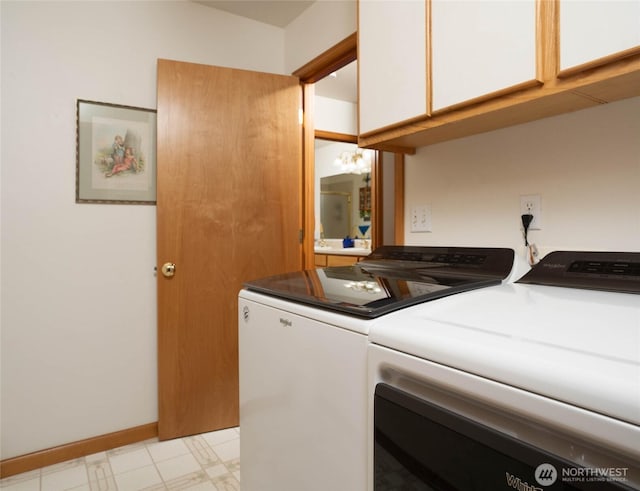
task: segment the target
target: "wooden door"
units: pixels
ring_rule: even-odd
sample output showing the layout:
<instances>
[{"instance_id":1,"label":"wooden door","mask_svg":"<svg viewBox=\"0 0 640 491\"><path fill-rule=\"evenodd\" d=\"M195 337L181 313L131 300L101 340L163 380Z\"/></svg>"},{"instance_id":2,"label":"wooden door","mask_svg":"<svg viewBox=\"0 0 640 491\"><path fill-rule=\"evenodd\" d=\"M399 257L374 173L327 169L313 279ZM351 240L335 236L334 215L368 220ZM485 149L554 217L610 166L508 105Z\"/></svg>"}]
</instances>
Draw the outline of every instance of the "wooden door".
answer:
<instances>
[{"instance_id":1,"label":"wooden door","mask_svg":"<svg viewBox=\"0 0 640 491\"><path fill-rule=\"evenodd\" d=\"M301 269L302 259L299 231L301 227L302 149L302 129L300 124L301 90L298 78L164 60L158 60L157 204L159 437L165 439L234 426L239 423L237 314L237 295L245 280ZM162 264L175 262L175 276L168 278L161 273Z\"/></svg>"}]
</instances>

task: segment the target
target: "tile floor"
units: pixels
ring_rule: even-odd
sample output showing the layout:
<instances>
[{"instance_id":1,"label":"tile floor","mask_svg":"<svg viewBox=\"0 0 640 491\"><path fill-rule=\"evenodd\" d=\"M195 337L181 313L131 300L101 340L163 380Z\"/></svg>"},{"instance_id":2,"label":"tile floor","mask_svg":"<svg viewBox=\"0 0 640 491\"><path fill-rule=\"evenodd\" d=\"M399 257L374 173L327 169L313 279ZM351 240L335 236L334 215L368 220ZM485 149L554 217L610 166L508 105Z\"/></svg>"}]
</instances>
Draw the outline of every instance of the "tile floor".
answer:
<instances>
[{"instance_id":1,"label":"tile floor","mask_svg":"<svg viewBox=\"0 0 640 491\"><path fill-rule=\"evenodd\" d=\"M149 440L84 457L17 475L0 480L0 488L4 491L158 491L162 490L219 491L240 491L239 450L239 427L161 442L156 439Z\"/></svg>"}]
</instances>

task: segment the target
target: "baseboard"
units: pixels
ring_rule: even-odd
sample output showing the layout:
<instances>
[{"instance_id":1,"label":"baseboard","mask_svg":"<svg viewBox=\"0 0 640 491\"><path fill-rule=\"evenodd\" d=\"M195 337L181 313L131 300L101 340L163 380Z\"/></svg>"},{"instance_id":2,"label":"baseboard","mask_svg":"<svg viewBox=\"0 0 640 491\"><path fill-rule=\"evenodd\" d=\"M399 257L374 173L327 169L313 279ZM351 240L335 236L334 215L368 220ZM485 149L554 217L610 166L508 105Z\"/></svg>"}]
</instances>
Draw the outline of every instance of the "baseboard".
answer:
<instances>
[{"instance_id":1,"label":"baseboard","mask_svg":"<svg viewBox=\"0 0 640 491\"><path fill-rule=\"evenodd\" d=\"M158 433L158 424L155 422L71 443L0 461L0 478L6 477L54 464L104 451L156 437Z\"/></svg>"}]
</instances>

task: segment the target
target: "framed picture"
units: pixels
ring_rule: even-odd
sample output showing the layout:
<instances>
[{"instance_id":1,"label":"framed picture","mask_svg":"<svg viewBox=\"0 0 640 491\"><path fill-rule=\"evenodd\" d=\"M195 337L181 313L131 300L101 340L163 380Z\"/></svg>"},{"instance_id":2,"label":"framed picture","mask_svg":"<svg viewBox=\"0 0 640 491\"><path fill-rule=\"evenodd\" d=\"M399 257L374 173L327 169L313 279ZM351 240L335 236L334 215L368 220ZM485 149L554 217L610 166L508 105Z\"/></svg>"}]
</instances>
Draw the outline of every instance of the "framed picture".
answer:
<instances>
[{"instance_id":1,"label":"framed picture","mask_svg":"<svg viewBox=\"0 0 640 491\"><path fill-rule=\"evenodd\" d=\"M156 204L156 110L82 100L77 100L76 177L76 203L133 204Z\"/></svg>"}]
</instances>

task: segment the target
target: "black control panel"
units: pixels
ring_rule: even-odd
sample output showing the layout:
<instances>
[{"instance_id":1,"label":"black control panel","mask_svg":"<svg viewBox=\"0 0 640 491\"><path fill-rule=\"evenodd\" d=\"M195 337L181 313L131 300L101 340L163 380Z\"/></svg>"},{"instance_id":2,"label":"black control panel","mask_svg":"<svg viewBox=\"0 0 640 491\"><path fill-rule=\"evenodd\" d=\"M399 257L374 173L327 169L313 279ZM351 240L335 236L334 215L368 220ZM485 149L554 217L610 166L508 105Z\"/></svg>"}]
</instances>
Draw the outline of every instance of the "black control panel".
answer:
<instances>
[{"instance_id":1,"label":"black control panel","mask_svg":"<svg viewBox=\"0 0 640 491\"><path fill-rule=\"evenodd\" d=\"M413 270L421 268L425 268L432 272L436 270L451 271L461 275L465 270L471 274L504 279L510 274L514 261L514 253L513 249L498 248L448 247L423 246L382 246L377 248L360 263L365 267L368 265L385 266L391 267L397 270Z\"/></svg>"},{"instance_id":2,"label":"black control panel","mask_svg":"<svg viewBox=\"0 0 640 491\"><path fill-rule=\"evenodd\" d=\"M585 274L604 275L636 276L640 277L640 262L622 261L607 261L588 260L584 261L576 261L571 264L568 269L568 272Z\"/></svg>"},{"instance_id":3,"label":"black control panel","mask_svg":"<svg viewBox=\"0 0 640 491\"><path fill-rule=\"evenodd\" d=\"M597 252L575 251L556 251L547 255L524 276L516 283L536 284L619 292L640 294L640 253L632 252Z\"/></svg>"}]
</instances>

